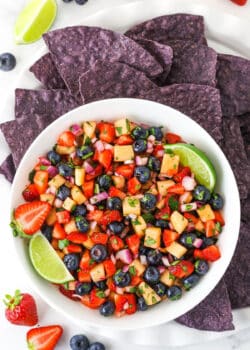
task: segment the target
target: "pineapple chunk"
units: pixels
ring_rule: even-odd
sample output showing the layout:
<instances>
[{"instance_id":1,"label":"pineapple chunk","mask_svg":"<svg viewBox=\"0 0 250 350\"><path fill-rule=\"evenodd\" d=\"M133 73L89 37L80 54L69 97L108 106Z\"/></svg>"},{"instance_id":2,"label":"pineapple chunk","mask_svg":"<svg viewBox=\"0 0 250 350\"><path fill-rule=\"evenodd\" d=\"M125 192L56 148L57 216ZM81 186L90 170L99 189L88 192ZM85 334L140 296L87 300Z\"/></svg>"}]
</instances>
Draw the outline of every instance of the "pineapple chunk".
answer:
<instances>
[{"instance_id":1,"label":"pineapple chunk","mask_svg":"<svg viewBox=\"0 0 250 350\"><path fill-rule=\"evenodd\" d=\"M63 185L66 181L66 179L60 175L59 174L57 175L50 180L48 184L50 184L48 185L54 188L57 189Z\"/></svg>"},{"instance_id":2,"label":"pineapple chunk","mask_svg":"<svg viewBox=\"0 0 250 350\"><path fill-rule=\"evenodd\" d=\"M52 208L49 213L46 219L46 221L47 225L51 226L54 225L57 220L56 212L55 208Z\"/></svg>"},{"instance_id":3,"label":"pineapple chunk","mask_svg":"<svg viewBox=\"0 0 250 350\"><path fill-rule=\"evenodd\" d=\"M147 226L145 221L142 216L138 216L136 219L132 220L132 225L134 230L137 235L141 237L145 235L145 230Z\"/></svg>"},{"instance_id":4,"label":"pineapple chunk","mask_svg":"<svg viewBox=\"0 0 250 350\"><path fill-rule=\"evenodd\" d=\"M123 162L125 161L134 159L134 153L132 145L115 145L114 148L114 161Z\"/></svg>"},{"instance_id":5,"label":"pineapple chunk","mask_svg":"<svg viewBox=\"0 0 250 350\"><path fill-rule=\"evenodd\" d=\"M49 193L47 194L45 193L40 195L40 200L44 202L48 202L52 207L53 204L55 199L55 195Z\"/></svg>"},{"instance_id":6,"label":"pineapple chunk","mask_svg":"<svg viewBox=\"0 0 250 350\"><path fill-rule=\"evenodd\" d=\"M177 258L179 259L180 258L187 252L187 249L183 246L175 241L174 241L170 246L166 247L167 252L168 252L173 255Z\"/></svg>"},{"instance_id":7,"label":"pineapple chunk","mask_svg":"<svg viewBox=\"0 0 250 350\"><path fill-rule=\"evenodd\" d=\"M119 176L113 175L112 178L113 182L115 187L119 189L123 189L125 185L125 178L123 176Z\"/></svg>"},{"instance_id":8,"label":"pineapple chunk","mask_svg":"<svg viewBox=\"0 0 250 350\"><path fill-rule=\"evenodd\" d=\"M169 187L173 186L176 183L172 180L167 180L163 181L157 181L157 185L158 189L160 195L165 196L167 195L167 191Z\"/></svg>"},{"instance_id":9,"label":"pineapple chunk","mask_svg":"<svg viewBox=\"0 0 250 350\"><path fill-rule=\"evenodd\" d=\"M88 121L83 123L83 128L85 135L89 137L90 138L92 138L94 136L96 127L96 122L92 121L90 122Z\"/></svg>"},{"instance_id":10,"label":"pineapple chunk","mask_svg":"<svg viewBox=\"0 0 250 350\"><path fill-rule=\"evenodd\" d=\"M212 210L210 205L208 204L207 204L202 207L198 209L197 210L199 216L202 222L205 222L210 220L214 220L215 218L215 216L213 210Z\"/></svg>"},{"instance_id":11,"label":"pineapple chunk","mask_svg":"<svg viewBox=\"0 0 250 350\"><path fill-rule=\"evenodd\" d=\"M188 224L188 220L181 214L177 211L175 211L171 214L170 219L170 221L173 226L175 230L176 231L180 234L184 231Z\"/></svg>"},{"instance_id":12,"label":"pineapple chunk","mask_svg":"<svg viewBox=\"0 0 250 350\"><path fill-rule=\"evenodd\" d=\"M168 176L171 177L177 173L178 172L179 162L179 156L177 155L171 154L165 153L167 154L164 154L161 167L160 174L163 174Z\"/></svg>"},{"instance_id":13,"label":"pineapple chunk","mask_svg":"<svg viewBox=\"0 0 250 350\"><path fill-rule=\"evenodd\" d=\"M90 250L95 244L94 243L89 236L88 239L82 243L84 247Z\"/></svg>"},{"instance_id":14,"label":"pineapple chunk","mask_svg":"<svg viewBox=\"0 0 250 350\"><path fill-rule=\"evenodd\" d=\"M130 123L128 119L124 118L118 120L114 122L116 135L118 137L122 135L125 135L130 133Z\"/></svg>"},{"instance_id":15,"label":"pineapple chunk","mask_svg":"<svg viewBox=\"0 0 250 350\"><path fill-rule=\"evenodd\" d=\"M72 232L77 231L77 228L75 223L75 219L72 218L68 223L64 224L64 229L67 234L71 233Z\"/></svg>"},{"instance_id":16,"label":"pineapple chunk","mask_svg":"<svg viewBox=\"0 0 250 350\"><path fill-rule=\"evenodd\" d=\"M153 305L161 301L161 299L158 295L149 285L144 282L141 282L138 287L139 290L141 294L144 298L147 305Z\"/></svg>"},{"instance_id":17,"label":"pineapple chunk","mask_svg":"<svg viewBox=\"0 0 250 350\"><path fill-rule=\"evenodd\" d=\"M87 199L84 195L80 188L76 186L73 186L72 190L71 188L71 195L74 201L79 205L84 203Z\"/></svg>"},{"instance_id":18,"label":"pineapple chunk","mask_svg":"<svg viewBox=\"0 0 250 350\"><path fill-rule=\"evenodd\" d=\"M105 271L103 263L100 263L98 264L90 270L90 274L91 278L95 283L105 279Z\"/></svg>"},{"instance_id":19,"label":"pineapple chunk","mask_svg":"<svg viewBox=\"0 0 250 350\"><path fill-rule=\"evenodd\" d=\"M72 211L75 206L76 206L76 202L69 197L67 197L63 203L62 207L66 210L71 211Z\"/></svg>"},{"instance_id":20,"label":"pineapple chunk","mask_svg":"<svg viewBox=\"0 0 250 350\"><path fill-rule=\"evenodd\" d=\"M145 234L144 245L147 247L154 248L158 248L160 247L161 239L161 229L158 227L148 227L147 229L146 227Z\"/></svg>"},{"instance_id":21,"label":"pineapple chunk","mask_svg":"<svg viewBox=\"0 0 250 350\"><path fill-rule=\"evenodd\" d=\"M75 151L75 146L68 147L64 146L56 145L56 152L61 155L69 155Z\"/></svg>"},{"instance_id":22,"label":"pineapple chunk","mask_svg":"<svg viewBox=\"0 0 250 350\"><path fill-rule=\"evenodd\" d=\"M75 168L75 183L78 187L79 186L83 185L85 178L85 169L83 168Z\"/></svg>"},{"instance_id":23,"label":"pineapple chunk","mask_svg":"<svg viewBox=\"0 0 250 350\"><path fill-rule=\"evenodd\" d=\"M141 276L144 272L146 268L138 259L136 259L128 266L134 268L137 276Z\"/></svg>"},{"instance_id":24,"label":"pineapple chunk","mask_svg":"<svg viewBox=\"0 0 250 350\"><path fill-rule=\"evenodd\" d=\"M171 276L169 272L169 270L165 270L161 276L160 279L160 281L169 287L171 287L174 283L174 278L171 278Z\"/></svg>"},{"instance_id":25,"label":"pineapple chunk","mask_svg":"<svg viewBox=\"0 0 250 350\"><path fill-rule=\"evenodd\" d=\"M162 209L165 205L165 199L161 199L161 200L157 202L156 206L158 209Z\"/></svg>"},{"instance_id":26,"label":"pineapple chunk","mask_svg":"<svg viewBox=\"0 0 250 350\"><path fill-rule=\"evenodd\" d=\"M141 212L140 202L139 199L132 196L128 196L130 197L125 197L123 200L123 216L126 216L130 214L133 214L137 216L140 216Z\"/></svg>"}]
</instances>

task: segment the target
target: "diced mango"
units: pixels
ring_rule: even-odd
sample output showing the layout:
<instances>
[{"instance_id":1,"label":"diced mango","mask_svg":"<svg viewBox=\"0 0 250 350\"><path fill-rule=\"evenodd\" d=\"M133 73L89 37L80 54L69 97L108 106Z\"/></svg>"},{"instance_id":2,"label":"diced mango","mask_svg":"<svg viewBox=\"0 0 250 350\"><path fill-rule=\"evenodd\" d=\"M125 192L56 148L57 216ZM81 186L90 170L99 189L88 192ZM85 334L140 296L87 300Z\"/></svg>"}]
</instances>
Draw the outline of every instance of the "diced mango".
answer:
<instances>
[{"instance_id":1,"label":"diced mango","mask_svg":"<svg viewBox=\"0 0 250 350\"><path fill-rule=\"evenodd\" d=\"M134 153L132 145L115 145L114 148L114 161L123 162L129 160L133 160L134 158Z\"/></svg>"},{"instance_id":2,"label":"diced mango","mask_svg":"<svg viewBox=\"0 0 250 350\"><path fill-rule=\"evenodd\" d=\"M183 246L177 242L175 240L170 246L166 247L166 249L169 253L173 255L177 258L179 259L180 258L187 252L187 249Z\"/></svg>"},{"instance_id":3,"label":"diced mango","mask_svg":"<svg viewBox=\"0 0 250 350\"><path fill-rule=\"evenodd\" d=\"M83 128L84 132L87 137L92 138L94 136L96 127L96 122L92 121L88 121L83 123Z\"/></svg>"},{"instance_id":4,"label":"diced mango","mask_svg":"<svg viewBox=\"0 0 250 350\"><path fill-rule=\"evenodd\" d=\"M177 211L175 211L171 214L170 219L170 221L173 226L175 230L176 231L180 234L184 231L188 224L188 220L181 214Z\"/></svg>"},{"instance_id":5,"label":"diced mango","mask_svg":"<svg viewBox=\"0 0 250 350\"><path fill-rule=\"evenodd\" d=\"M54 208L52 208L49 213L46 219L46 221L47 225L51 226L54 225L57 220L56 211L56 209Z\"/></svg>"},{"instance_id":6,"label":"diced mango","mask_svg":"<svg viewBox=\"0 0 250 350\"><path fill-rule=\"evenodd\" d=\"M165 153L167 154L164 154L161 166L160 174L170 177L174 175L178 172L179 162L179 156L177 155L171 154Z\"/></svg>"},{"instance_id":7,"label":"diced mango","mask_svg":"<svg viewBox=\"0 0 250 350\"><path fill-rule=\"evenodd\" d=\"M145 235L145 230L147 226L145 221L142 216L138 216L136 219L132 220L132 225L135 232L135 233L141 237Z\"/></svg>"},{"instance_id":8,"label":"diced mango","mask_svg":"<svg viewBox=\"0 0 250 350\"><path fill-rule=\"evenodd\" d=\"M123 199L123 216L126 216L130 214L133 214L137 216L140 216L141 212L141 208L139 199L133 196L128 196Z\"/></svg>"},{"instance_id":9,"label":"diced mango","mask_svg":"<svg viewBox=\"0 0 250 350\"><path fill-rule=\"evenodd\" d=\"M77 186L73 186L73 188L71 190L71 195L73 200L79 205L84 203L87 199L84 195L80 188Z\"/></svg>"},{"instance_id":10,"label":"diced mango","mask_svg":"<svg viewBox=\"0 0 250 350\"><path fill-rule=\"evenodd\" d=\"M54 195L50 193L45 193L40 195L40 200L44 202L48 202L52 207L53 204L55 199L55 195Z\"/></svg>"},{"instance_id":11,"label":"diced mango","mask_svg":"<svg viewBox=\"0 0 250 350\"><path fill-rule=\"evenodd\" d=\"M195 230L202 232L206 231L205 230L205 229L204 225L200 219L199 219L195 225Z\"/></svg>"},{"instance_id":12,"label":"diced mango","mask_svg":"<svg viewBox=\"0 0 250 350\"><path fill-rule=\"evenodd\" d=\"M161 299L158 295L149 285L144 282L141 282L138 287L140 293L144 298L147 305L153 305L161 301Z\"/></svg>"},{"instance_id":13,"label":"diced mango","mask_svg":"<svg viewBox=\"0 0 250 350\"><path fill-rule=\"evenodd\" d=\"M59 145L56 145L56 152L61 155L68 155L72 154L75 150L75 146L68 147Z\"/></svg>"},{"instance_id":14,"label":"diced mango","mask_svg":"<svg viewBox=\"0 0 250 350\"><path fill-rule=\"evenodd\" d=\"M116 135L118 137L122 135L125 135L130 133L130 123L128 119L127 118L123 118L118 120L114 122Z\"/></svg>"},{"instance_id":15,"label":"diced mango","mask_svg":"<svg viewBox=\"0 0 250 350\"><path fill-rule=\"evenodd\" d=\"M54 188L57 189L63 185L66 181L66 179L60 175L58 174L50 180L48 184L50 184L48 185Z\"/></svg>"},{"instance_id":16,"label":"diced mango","mask_svg":"<svg viewBox=\"0 0 250 350\"><path fill-rule=\"evenodd\" d=\"M88 239L82 243L84 247L90 250L95 244L94 243L89 236Z\"/></svg>"},{"instance_id":17,"label":"diced mango","mask_svg":"<svg viewBox=\"0 0 250 350\"><path fill-rule=\"evenodd\" d=\"M72 211L72 209L76 206L76 202L69 197L67 197L64 201L62 206L65 210Z\"/></svg>"},{"instance_id":18,"label":"diced mango","mask_svg":"<svg viewBox=\"0 0 250 350\"><path fill-rule=\"evenodd\" d=\"M166 180L164 181L157 181L157 187L160 195L165 196L167 195L167 191L169 187L173 186L176 183L172 180Z\"/></svg>"},{"instance_id":19,"label":"diced mango","mask_svg":"<svg viewBox=\"0 0 250 350\"><path fill-rule=\"evenodd\" d=\"M137 276L141 276L144 272L146 268L138 259L136 259L128 266L130 267L134 267L135 269L135 271Z\"/></svg>"},{"instance_id":20,"label":"diced mango","mask_svg":"<svg viewBox=\"0 0 250 350\"><path fill-rule=\"evenodd\" d=\"M207 222L205 221L213 220L215 219L215 215L210 205L208 204L205 205L201 207L202 208L197 209L198 214L202 222Z\"/></svg>"},{"instance_id":21,"label":"diced mango","mask_svg":"<svg viewBox=\"0 0 250 350\"><path fill-rule=\"evenodd\" d=\"M161 239L161 229L158 227L148 227L147 229L146 227L145 234L144 245L147 247L154 248L158 248L160 247Z\"/></svg>"},{"instance_id":22,"label":"diced mango","mask_svg":"<svg viewBox=\"0 0 250 350\"><path fill-rule=\"evenodd\" d=\"M98 264L90 270L90 274L91 278L95 283L105 279L105 271L103 263L100 263Z\"/></svg>"},{"instance_id":23,"label":"diced mango","mask_svg":"<svg viewBox=\"0 0 250 350\"><path fill-rule=\"evenodd\" d=\"M169 287L171 287L174 283L174 278L171 278L171 276L169 270L165 270L161 276L160 277L160 281Z\"/></svg>"}]
</instances>

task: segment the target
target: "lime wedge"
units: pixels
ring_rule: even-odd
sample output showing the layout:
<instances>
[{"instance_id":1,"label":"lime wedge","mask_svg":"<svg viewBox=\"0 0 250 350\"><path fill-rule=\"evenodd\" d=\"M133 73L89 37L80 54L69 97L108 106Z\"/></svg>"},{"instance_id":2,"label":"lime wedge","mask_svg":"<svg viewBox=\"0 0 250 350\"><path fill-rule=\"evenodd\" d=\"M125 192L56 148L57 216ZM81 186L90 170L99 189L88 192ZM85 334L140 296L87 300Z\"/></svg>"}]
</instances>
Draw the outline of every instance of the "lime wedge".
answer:
<instances>
[{"instance_id":1,"label":"lime wedge","mask_svg":"<svg viewBox=\"0 0 250 350\"><path fill-rule=\"evenodd\" d=\"M56 0L32 0L28 2L28 3L19 15L15 24L14 32L14 36L16 44L24 44L33 42L41 38L42 34L46 32L50 27L54 21L57 11L57 7Z\"/></svg>"},{"instance_id":2,"label":"lime wedge","mask_svg":"<svg viewBox=\"0 0 250 350\"><path fill-rule=\"evenodd\" d=\"M39 275L41 275L45 279L51 282L59 284L66 283L66 282L74 280L73 276L69 272L61 259L45 237L44 237L39 230L35 235L33 235L30 241L29 246L29 255L33 266Z\"/></svg>"},{"instance_id":3,"label":"lime wedge","mask_svg":"<svg viewBox=\"0 0 250 350\"><path fill-rule=\"evenodd\" d=\"M190 144L178 143L174 144L168 144L164 146L166 152L171 151L175 154L179 155L180 159L180 163L185 166L189 166L191 170L194 174L196 179L200 184L205 186L211 191L213 190L216 182L216 172L214 166L208 158L201 150Z\"/></svg>"}]
</instances>

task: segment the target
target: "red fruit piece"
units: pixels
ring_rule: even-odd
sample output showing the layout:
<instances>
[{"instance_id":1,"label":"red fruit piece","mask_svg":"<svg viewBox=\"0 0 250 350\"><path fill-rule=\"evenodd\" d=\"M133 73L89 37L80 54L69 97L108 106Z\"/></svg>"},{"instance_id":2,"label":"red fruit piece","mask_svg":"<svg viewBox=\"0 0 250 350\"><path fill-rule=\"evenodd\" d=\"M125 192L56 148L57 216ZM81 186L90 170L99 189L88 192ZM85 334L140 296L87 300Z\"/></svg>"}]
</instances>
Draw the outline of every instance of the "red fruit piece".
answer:
<instances>
[{"instance_id":1,"label":"red fruit piece","mask_svg":"<svg viewBox=\"0 0 250 350\"><path fill-rule=\"evenodd\" d=\"M96 232L94 232L91 236L91 240L96 244L103 244L105 245L107 243L108 239L108 235L104 233Z\"/></svg>"},{"instance_id":2,"label":"red fruit piece","mask_svg":"<svg viewBox=\"0 0 250 350\"><path fill-rule=\"evenodd\" d=\"M69 222L70 220L70 212L66 210L62 210L64 211L60 211L56 213L56 215L58 223L63 224L65 224Z\"/></svg>"},{"instance_id":3,"label":"red fruit piece","mask_svg":"<svg viewBox=\"0 0 250 350\"><path fill-rule=\"evenodd\" d=\"M202 254L204 259L211 262L218 260L221 256L221 255L220 251L218 247L214 245L212 245L202 250Z\"/></svg>"},{"instance_id":4,"label":"red fruit piece","mask_svg":"<svg viewBox=\"0 0 250 350\"><path fill-rule=\"evenodd\" d=\"M84 195L88 198L92 197L94 193L94 180L90 180L92 181L85 181L83 187L83 191Z\"/></svg>"},{"instance_id":5,"label":"red fruit piece","mask_svg":"<svg viewBox=\"0 0 250 350\"><path fill-rule=\"evenodd\" d=\"M74 146L74 145L76 138L74 134L70 131L66 131L62 133L57 140L57 144L61 146L69 147Z\"/></svg>"},{"instance_id":6,"label":"red fruit piece","mask_svg":"<svg viewBox=\"0 0 250 350\"><path fill-rule=\"evenodd\" d=\"M51 326L40 327L31 329L27 332L26 337L28 348L34 350L53 350L61 336L63 332L63 328L61 326L57 325L49 325Z\"/></svg>"},{"instance_id":7,"label":"red fruit piece","mask_svg":"<svg viewBox=\"0 0 250 350\"><path fill-rule=\"evenodd\" d=\"M100 122L97 126L100 132L99 136L100 140L105 141L103 142L111 143L114 141L115 137L115 129L114 125L110 123Z\"/></svg>"},{"instance_id":8,"label":"red fruit piece","mask_svg":"<svg viewBox=\"0 0 250 350\"><path fill-rule=\"evenodd\" d=\"M38 201L32 201L34 202L26 203L22 204L15 209L14 212L14 218L18 227L19 228L26 234L31 235L38 231L40 229L44 222L51 208L50 204L46 202Z\"/></svg>"},{"instance_id":9,"label":"red fruit piece","mask_svg":"<svg viewBox=\"0 0 250 350\"><path fill-rule=\"evenodd\" d=\"M53 238L59 239L62 240L66 238L66 233L62 225L57 222L56 222L53 228L52 234Z\"/></svg>"},{"instance_id":10,"label":"red fruit piece","mask_svg":"<svg viewBox=\"0 0 250 350\"><path fill-rule=\"evenodd\" d=\"M122 216L120 212L117 210L109 210L105 211L103 216L100 221L99 221L101 225L107 226L110 222L116 221L120 221L122 220Z\"/></svg>"},{"instance_id":11,"label":"red fruit piece","mask_svg":"<svg viewBox=\"0 0 250 350\"><path fill-rule=\"evenodd\" d=\"M39 194L44 194L48 187L48 180L49 176L48 172L43 170L38 170L40 171L36 171L33 181L36 187Z\"/></svg>"},{"instance_id":12,"label":"red fruit piece","mask_svg":"<svg viewBox=\"0 0 250 350\"><path fill-rule=\"evenodd\" d=\"M30 294L26 293L22 293L17 289L14 296L6 295L4 302L6 306L5 315L8 321L16 325L33 326L38 323L37 307L34 298Z\"/></svg>"},{"instance_id":13,"label":"red fruit piece","mask_svg":"<svg viewBox=\"0 0 250 350\"><path fill-rule=\"evenodd\" d=\"M192 262L185 260L183 260L174 265L169 266L169 272L173 275L178 278L183 278L189 276L194 270L194 266Z\"/></svg>"},{"instance_id":14,"label":"red fruit piece","mask_svg":"<svg viewBox=\"0 0 250 350\"><path fill-rule=\"evenodd\" d=\"M59 291L65 296L70 299L75 301L79 301L79 298L77 297L72 296L76 293L74 292L76 291L67 289L62 285L59 285Z\"/></svg>"},{"instance_id":15,"label":"red fruit piece","mask_svg":"<svg viewBox=\"0 0 250 350\"><path fill-rule=\"evenodd\" d=\"M69 233L66 237L69 241L74 243L77 244L81 244L85 242L88 238L88 235L85 233L83 233L77 231Z\"/></svg>"},{"instance_id":16,"label":"red fruit piece","mask_svg":"<svg viewBox=\"0 0 250 350\"><path fill-rule=\"evenodd\" d=\"M38 200L40 196L35 184L29 184L24 190L22 193L23 197L25 201L30 202L36 200Z\"/></svg>"},{"instance_id":17,"label":"red fruit piece","mask_svg":"<svg viewBox=\"0 0 250 350\"><path fill-rule=\"evenodd\" d=\"M108 259L103 262L106 275L106 278L110 277L114 275L116 271L116 267L114 263L113 264L112 260Z\"/></svg>"},{"instance_id":18,"label":"red fruit piece","mask_svg":"<svg viewBox=\"0 0 250 350\"><path fill-rule=\"evenodd\" d=\"M108 193L110 197L119 197L122 201L126 196L126 194L124 192L117 188L113 186L111 186Z\"/></svg>"},{"instance_id":19,"label":"red fruit piece","mask_svg":"<svg viewBox=\"0 0 250 350\"><path fill-rule=\"evenodd\" d=\"M129 193L133 195L137 193L138 193L138 192L141 188L142 185L141 184L137 178L136 177L132 177L134 178L129 179L127 183L127 188Z\"/></svg>"},{"instance_id":20,"label":"red fruit piece","mask_svg":"<svg viewBox=\"0 0 250 350\"><path fill-rule=\"evenodd\" d=\"M176 143L181 142L182 139L181 138L179 135L172 133L167 133L166 136L166 140L168 144L172 144Z\"/></svg>"},{"instance_id":21,"label":"red fruit piece","mask_svg":"<svg viewBox=\"0 0 250 350\"><path fill-rule=\"evenodd\" d=\"M136 255L137 255L139 251L140 241L140 237L136 234L134 234L126 238L126 242L129 248L135 256Z\"/></svg>"},{"instance_id":22,"label":"red fruit piece","mask_svg":"<svg viewBox=\"0 0 250 350\"><path fill-rule=\"evenodd\" d=\"M163 242L165 246L166 247L170 246L174 241L178 239L179 235L178 233L171 230L165 229L163 232Z\"/></svg>"},{"instance_id":23,"label":"red fruit piece","mask_svg":"<svg viewBox=\"0 0 250 350\"><path fill-rule=\"evenodd\" d=\"M237 5L244 6L247 2L247 0L230 0L233 2L237 4Z\"/></svg>"},{"instance_id":24,"label":"red fruit piece","mask_svg":"<svg viewBox=\"0 0 250 350\"><path fill-rule=\"evenodd\" d=\"M115 140L115 143L118 145L129 145L133 144L134 140L130 135L121 135L120 137Z\"/></svg>"},{"instance_id":25,"label":"red fruit piece","mask_svg":"<svg viewBox=\"0 0 250 350\"><path fill-rule=\"evenodd\" d=\"M119 175L123 176L127 179L131 178L133 176L134 170L135 165L133 164L130 164L126 165L121 165L116 168L116 173Z\"/></svg>"},{"instance_id":26,"label":"red fruit piece","mask_svg":"<svg viewBox=\"0 0 250 350\"><path fill-rule=\"evenodd\" d=\"M105 150L101 152L100 151L98 158L98 160L103 167L107 170L110 166L112 161L113 155L111 150Z\"/></svg>"},{"instance_id":27,"label":"red fruit piece","mask_svg":"<svg viewBox=\"0 0 250 350\"><path fill-rule=\"evenodd\" d=\"M87 216L87 220L92 221L96 221L97 223L101 223L100 222L104 214L105 213L101 210L96 210L88 212Z\"/></svg>"},{"instance_id":28,"label":"red fruit piece","mask_svg":"<svg viewBox=\"0 0 250 350\"><path fill-rule=\"evenodd\" d=\"M189 167L185 167L183 168L175 175L174 175L173 179L174 177L174 181L176 181L178 183L182 182L182 181L185 176L189 176L191 175L191 171Z\"/></svg>"},{"instance_id":29,"label":"red fruit piece","mask_svg":"<svg viewBox=\"0 0 250 350\"><path fill-rule=\"evenodd\" d=\"M114 235L109 238L109 242L111 246L111 247L114 251L118 251L124 247L124 243L122 239L119 237Z\"/></svg>"},{"instance_id":30,"label":"red fruit piece","mask_svg":"<svg viewBox=\"0 0 250 350\"><path fill-rule=\"evenodd\" d=\"M99 308L99 306L103 304L106 300L104 292L94 288L92 290L89 295L83 295L81 298L81 303L90 308L95 309Z\"/></svg>"}]
</instances>

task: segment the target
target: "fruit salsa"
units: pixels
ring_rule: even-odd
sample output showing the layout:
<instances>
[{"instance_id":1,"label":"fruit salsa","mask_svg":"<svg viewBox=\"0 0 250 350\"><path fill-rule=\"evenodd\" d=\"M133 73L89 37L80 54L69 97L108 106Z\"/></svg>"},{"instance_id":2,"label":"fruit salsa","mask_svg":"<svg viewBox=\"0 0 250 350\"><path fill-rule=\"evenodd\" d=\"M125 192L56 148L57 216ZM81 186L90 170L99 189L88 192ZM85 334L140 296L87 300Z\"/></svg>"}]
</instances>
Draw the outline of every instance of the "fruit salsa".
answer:
<instances>
[{"instance_id":1,"label":"fruit salsa","mask_svg":"<svg viewBox=\"0 0 250 350\"><path fill-rule=\"evenodd\" d=\"M88 121L74 125L60 134L54 146L45 156L41 156L29 175L29 182L22 194L25 201L14 210L12 225L14 235L29 238L39 235L53 248L57 259L61 261L68 273L64 283L58 284L60 290L64 295L93 309L98 309L103 316L132 314L138 311L143 311L164 300L176 300L181 298L183 292L192 289L208 271L210 263L220 258L220 250L216 243L225 223L220 211L223 206L223 199L220 194L214 192L215 178L214 168L205 154L192 145L186 144L180 136L169 132L164 133L162 127L139 125L123 117L113 123ZM196 158L187 156L192 151ZM211 169L206 173L202 167L202 163L205 169Z\"/></svg>"}]
</instances>

